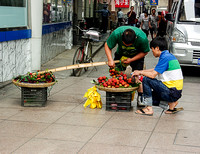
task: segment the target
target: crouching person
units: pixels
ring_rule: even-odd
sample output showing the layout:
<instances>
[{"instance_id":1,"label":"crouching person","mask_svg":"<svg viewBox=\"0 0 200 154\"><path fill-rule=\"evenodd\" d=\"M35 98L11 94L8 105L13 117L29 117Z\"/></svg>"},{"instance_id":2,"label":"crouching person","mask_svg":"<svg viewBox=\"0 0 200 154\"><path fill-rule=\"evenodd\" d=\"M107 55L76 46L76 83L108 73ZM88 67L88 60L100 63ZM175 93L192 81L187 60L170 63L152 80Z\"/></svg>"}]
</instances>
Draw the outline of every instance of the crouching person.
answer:
<instances>
[{"instance_id":1,"label":"crouching person","mask_svg":"<svg viewBox=\"0 0 200 154\"><path fill-rule=\"evenodd\" d=\"M170 53L169 54L167 41L162 37L157 37L150 42L150 47L152 50L153 54L155 57L159 57L159 61L154 69L144 70L134 70L133 75L139 83L138 76L144 76L142 83L142 84L139 85L139 92L143 94L144 98L143 103L146 104L146 107L142 109L136 111L136 114L149 115L153 115L153 110L152 105L156 104L163 108L163 109L167 109L167 107L169 107L167 111L164 113L168 114L172 114L177 112L183 110L183 108L176 108L177 103L178 105L178 100L181 96L183 85L183 77L181 68L179 63L175 56Z\"/></svg>"}]
</instances>

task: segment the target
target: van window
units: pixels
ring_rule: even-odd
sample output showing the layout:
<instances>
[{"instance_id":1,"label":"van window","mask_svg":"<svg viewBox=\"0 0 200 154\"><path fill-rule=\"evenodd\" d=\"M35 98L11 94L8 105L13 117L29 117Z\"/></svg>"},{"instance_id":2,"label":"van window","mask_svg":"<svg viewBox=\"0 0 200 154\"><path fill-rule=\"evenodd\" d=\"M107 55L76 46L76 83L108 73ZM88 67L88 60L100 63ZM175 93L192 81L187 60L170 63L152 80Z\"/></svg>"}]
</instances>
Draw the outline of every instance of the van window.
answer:
<instances>
[{"instance_id":1,"label":"van window","mask_svg":"<svg viewBox=\"0 0 200 154\"><path fill-rule=\"evenodd\" d=\"M194 1L183 0L181 4L178 18L178 21L185 22L200 22L200 0L192 0Z\"/></svg>"}]
</instances>

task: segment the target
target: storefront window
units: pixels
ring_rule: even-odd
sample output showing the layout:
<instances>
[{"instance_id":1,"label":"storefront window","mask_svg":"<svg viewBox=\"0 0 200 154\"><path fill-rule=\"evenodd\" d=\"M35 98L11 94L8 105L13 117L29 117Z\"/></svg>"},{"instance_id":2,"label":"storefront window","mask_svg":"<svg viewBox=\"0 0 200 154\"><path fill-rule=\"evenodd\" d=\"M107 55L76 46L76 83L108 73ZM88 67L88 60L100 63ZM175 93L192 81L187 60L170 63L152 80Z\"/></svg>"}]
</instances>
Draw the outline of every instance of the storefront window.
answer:
<instances>
[{"instance_id":1,"label":"storefront window","mask_svg":"<svg viewBox=\"0 0 200 154\"><path fill-rule=\"evenodd\" d=\"M67 21L68 21L72 20L70 19L72 12L72 0L43 0L44 4L43 2L43 24L52 23Z\"/></svg>"},{"instance_id":2,"label":"storefront window","mask_svg":"<svg viewBox=\"0 0 200 154\"><path fill-rule=\"evenodd\" d=\"M0 2L0 6L6 6L19 7L26 7L26 0L1 0Z\"/></svg>"},{"instance_id":3,"label":"storefront window","mask_svg":"<svg viewBox=\"0 0 200 154\"><path fill-rule=\"evenodd\" d=\"M8 28L23 27L27 27L27 20L28 22L27 13L27 0L0 0L0 29L3 28Z\"/></svg>"}]
</instances>

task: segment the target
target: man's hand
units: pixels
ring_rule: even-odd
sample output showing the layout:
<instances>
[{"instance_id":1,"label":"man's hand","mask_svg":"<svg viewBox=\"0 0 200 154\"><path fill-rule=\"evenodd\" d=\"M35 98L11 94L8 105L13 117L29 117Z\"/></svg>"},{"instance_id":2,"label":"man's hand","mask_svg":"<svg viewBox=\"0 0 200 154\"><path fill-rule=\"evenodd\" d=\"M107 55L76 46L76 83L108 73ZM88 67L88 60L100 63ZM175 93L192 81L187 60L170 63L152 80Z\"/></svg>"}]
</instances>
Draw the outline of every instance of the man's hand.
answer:
<instances>
[{"instance_id":1,"label":"man's hand","mask_svg":"<svg viewBox=\"0 0 200 154\"><path fill-rule=\"evenodd\" d=\"M141 75L141 71L137 70L135 70L132 75L132 76L136 76Z\"/></svg>"},{"instance_id":2,"label":"man's hand","mask_svg":"<svg viewBox=\"0 0 200 154\"><path fill-rule=\"evenodd\" d=\"M115 68L115 64L113 60L109 60L111 61L108 61L108 66L111 68Z\"/></svg>"},{"instance_id":3,"label":"man's hand","mask_svg":"<svg viewBox=\"0 0 200 154\"><path fill-rule=\"evenodd\" d=\"M122 61L124 64L130 64L132 62L131 58L128 58Z\"/></svg>"}]
</instances>

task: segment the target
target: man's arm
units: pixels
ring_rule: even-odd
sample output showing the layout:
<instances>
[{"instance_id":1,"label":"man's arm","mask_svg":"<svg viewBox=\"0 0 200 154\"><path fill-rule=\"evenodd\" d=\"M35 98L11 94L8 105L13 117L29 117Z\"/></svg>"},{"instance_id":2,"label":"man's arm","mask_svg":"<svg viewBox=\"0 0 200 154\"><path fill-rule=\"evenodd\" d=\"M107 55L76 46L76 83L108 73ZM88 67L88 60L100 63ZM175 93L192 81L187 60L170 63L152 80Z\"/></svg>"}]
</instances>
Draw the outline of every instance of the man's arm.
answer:
<instances>
[{"instance_id":1,"label":"man's arm","mask_svg":"<svg viewBox=\"0 0 200 154\"><path fill-rule=\"evenodd\" d=\"M140 59L144 57L149 53L147 52L141 52L139 53L135 56L131 58L128 58L123 61L123 63L128 64L132 62Z\"/></svg>"},{"instance_id":2,"label":"man's arm","mask_svg":"<svg viewBox=\"0 0 200 154\"><path fill-rule=\"evenodd\" d=\"M110 48L108 47L107 42L106 42L104 46L105 47L105 51L108 61L108 66L114 68L115 66L114 60L113 60L112 56L112 52Z\"/></svg>"},{"instance_id":3,"label":"man's arm","mask_svg":"<svg viewBox=\"0 0 200 154\"><path fill-rule=\"evenodd\" d=\"M158 75L158 72L153 69L148 69L150 70L136 70L134 71L132 76L135 76L142 75L153 79L154 78Z\"/></svg>"}]
</instances>

